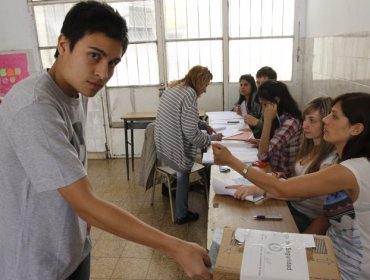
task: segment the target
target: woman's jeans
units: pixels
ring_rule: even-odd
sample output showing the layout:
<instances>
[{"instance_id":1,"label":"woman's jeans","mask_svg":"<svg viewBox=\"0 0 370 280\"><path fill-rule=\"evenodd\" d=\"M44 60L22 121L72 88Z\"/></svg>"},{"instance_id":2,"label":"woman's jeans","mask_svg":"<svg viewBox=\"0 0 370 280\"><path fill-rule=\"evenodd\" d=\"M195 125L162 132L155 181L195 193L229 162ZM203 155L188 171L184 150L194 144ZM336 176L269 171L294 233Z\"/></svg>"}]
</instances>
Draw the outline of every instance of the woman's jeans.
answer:
<instances>
[{"instance_id":1,"label":"woman's jeans","mask_svg":"<svg viewBox=\"0 0 370 280\"><path fill-rule=\"evenodd\" d=\"M179 218L183 218L187 216L188 208L188 201L189 183L190 171L186 171L182 172L176 172L177 179L176 190L176 217Z\"/></svg>"}]
</instances>

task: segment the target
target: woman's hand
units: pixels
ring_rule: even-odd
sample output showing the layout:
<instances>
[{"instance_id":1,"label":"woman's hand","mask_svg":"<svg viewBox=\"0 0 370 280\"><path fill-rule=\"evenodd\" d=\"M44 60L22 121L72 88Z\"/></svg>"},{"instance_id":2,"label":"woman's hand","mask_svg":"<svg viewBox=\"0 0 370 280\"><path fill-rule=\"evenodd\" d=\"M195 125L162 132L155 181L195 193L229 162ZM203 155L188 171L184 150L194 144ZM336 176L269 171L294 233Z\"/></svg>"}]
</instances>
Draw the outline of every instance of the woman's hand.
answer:
<instances>
[{"instance_id":1,"label":"woman's hand","mask_svg":"<svg viewBox=\"0 0 370 280\"><path fill-rule=\"evenodd\" d=\"M231 110L233 111L240 115L241 115L241 110L240 105L235 105L233 109Z\"/></svg>"},{"instance_id":2,"label":"woman's hand","mask_svg":"<svg viewBox=\"0 0 370 280\"><path fill-rule=\"evenodd\" d=\"M215 133L217 134L212 134L210 137L210 141L221 141L223 137L222 133Z\"/></svg>"},{"instance_id":3,"label":"woman's hand","mask_svg":"<svg viewBox=\"0 0 370 280\"><path fill-rule=\"evenodd\" d=\"M216 134L218 133L211 127L210 126L207 130L207 134L209 135Z\"/></svg>"},{"instance_id":4,"label":"woman's hand","mask_svg":"<svg viewBox=\"0 0 370 280\"><path fill-rule=\"evenodd\" d=\"M244 116L244 122L250 126L256 126L258 122L259 119L258 119L253 116L249 114L248 114Z\"/></svg>"},{"instance_id":5,"label":"woman's hand","mask_svg":"<svg viewBox=\"0 0 370 280\"><path fill-rule=\"evenodd\" d=\"M228 165L228 164L233 157L230 151L224 146L218 143L212 143L212 146L214 158L214 164L223 165Z\"/></svg>"},{"instance_id":6,"label":"woman's hand","mask_svg":"<svg viewBox=\"0 0 370 280\"><path fill-rule=\"evenodd\" d=\"M257 146L259 145L260 139L251 138L247 140L247 142L253 144Z\"/></svg>"},{"instance_id":7,"label":"woman's hand","mask_svg":"<svg viewBox=\"0 0 370 280\"><path fill-rule=\"evenodd\" d=\"M263 114L264 114L264 120L267 121L271 121L271 122L276 118L277 112L277 104L275 103L267 103L265 106Z\"/></svg>"},{"instance_id":8,"label":"woman's hand","mask_svg":"<svg viewBox=\"0 0 370 280\"><path fill-rule=\"evenodd\" d=\"M229 189L235 189L236 191L234 194L234 198L241 200L244 200L247 196L252 195L262 195L266 192L264 190L256 186L236 185L230 185L232 186L227 186L224 188Z\"/></svg>"}]
</instances>

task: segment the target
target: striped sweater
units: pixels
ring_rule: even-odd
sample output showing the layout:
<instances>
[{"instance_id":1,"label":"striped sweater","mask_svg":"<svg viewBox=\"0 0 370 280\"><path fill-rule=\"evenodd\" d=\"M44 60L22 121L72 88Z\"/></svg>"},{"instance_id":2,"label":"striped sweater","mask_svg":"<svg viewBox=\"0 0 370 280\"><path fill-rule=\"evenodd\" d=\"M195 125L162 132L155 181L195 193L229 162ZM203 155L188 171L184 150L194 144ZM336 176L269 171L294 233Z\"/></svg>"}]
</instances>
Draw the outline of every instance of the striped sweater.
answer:
<instances>
[{"instance_id":1,"label":"striped sweater","mask_svg":"<svg viewBox=\"0 0 370 280\"><path fill-rule=\"evenodd\" d=\"M158 159L162 160L172 168L178 171L183 171L190 170L194 162L196 154L196 148L203 148L210 144L210 136L202 132L201 129L210 129L207 123L199 119L197 103L197 95L194 89L190 87L174 87L166 90L160 99L159 108L157 113L155 129L155 142Z\"/></svg>"}]
</instances>

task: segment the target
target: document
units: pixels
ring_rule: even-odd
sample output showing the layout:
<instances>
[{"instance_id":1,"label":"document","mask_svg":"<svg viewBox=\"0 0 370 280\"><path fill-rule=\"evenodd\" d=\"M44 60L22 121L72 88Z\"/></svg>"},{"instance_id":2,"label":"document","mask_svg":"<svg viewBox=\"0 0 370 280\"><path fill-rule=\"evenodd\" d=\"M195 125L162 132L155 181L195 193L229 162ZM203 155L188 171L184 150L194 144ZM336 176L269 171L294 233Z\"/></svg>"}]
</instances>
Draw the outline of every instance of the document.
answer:
<instances>
[{"instance_id":1,"label":"document","mask_svg":"<svg viewBox=\"0 0 370 280\"><path fill-rule=\"evenodd\" d=\"M213 121L222 120L226 120L242 119L242 117L235 112L231 111L218 111L214 112L207 112L206 115Z\"/></svg>"},{"instance_id":2,"label":"document","mask_svg":"<svg viewBox=\"0 0 370 280\"><path fill-rule=\"evenodd\" d=\"M242 177L238 177L233 179L226 179L217 177L213 177L212 181L212 185L213 189L216 194L233 196L236 191L235 189L228 189L224 188L227 186L234 185L245 185L249 186L253 185L250 181ZM262 195L250 195L245 198L245 200L253 202L257 202L265 197Z\"/></svg>"},{"instance_id":3,"label":"document","mask_svg":"<svg viewBox=\"0 0 370 280\"><path fill-rule=\"evenodd\" d=\"M306 247L315 247L313 235L288 233L284 233L268 231L242 229L238 229L235 233L235 238L240 242L244 242L244 248L240 280L261 279L270 279L293 280L298 279L307 280L309 279L307 259L306 251Z\"/></svg>"},{"instance_id":4,"label":"document","mask_svg":"<svg viewBox=\"0 0 370 280\"><path fill-rule=\"evenodd\" d=\"M233 155L243 162L250 163L257 161L258 161L257 152L258 154L258 149L254 147L254 145L250 143L240 141L226 140L222 140L221 142L217 142L227 147ZM213 147L209 146L206 153L203 154L202 163L205 164L213 164L214 160L212 148Z\"/></svg>"}]
</instances>

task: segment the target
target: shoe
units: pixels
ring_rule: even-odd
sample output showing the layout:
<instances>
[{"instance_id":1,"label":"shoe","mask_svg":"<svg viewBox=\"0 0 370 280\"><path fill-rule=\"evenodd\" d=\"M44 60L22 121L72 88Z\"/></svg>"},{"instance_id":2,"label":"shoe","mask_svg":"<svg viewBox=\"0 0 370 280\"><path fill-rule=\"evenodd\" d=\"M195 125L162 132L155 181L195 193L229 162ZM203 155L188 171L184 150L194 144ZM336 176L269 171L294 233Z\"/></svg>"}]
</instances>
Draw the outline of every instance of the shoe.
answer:
<instances>
[{"instance_id":1,"label":"shoe","mask_svg":"<svg viewBox=\"0 0 370 280\"><path fill-rule=\"evenodd\" d=\"M194 212L188 211L186 216L182 218L176 218L175 224L179 224L180 225L194 221L195 221L199 218L199 214Z\"/></svg>"}]
</instances>

